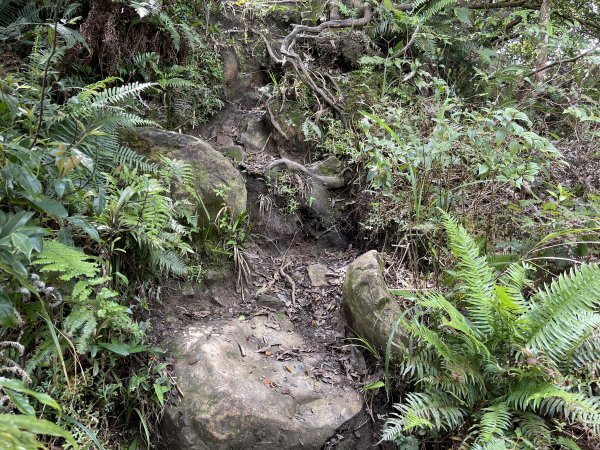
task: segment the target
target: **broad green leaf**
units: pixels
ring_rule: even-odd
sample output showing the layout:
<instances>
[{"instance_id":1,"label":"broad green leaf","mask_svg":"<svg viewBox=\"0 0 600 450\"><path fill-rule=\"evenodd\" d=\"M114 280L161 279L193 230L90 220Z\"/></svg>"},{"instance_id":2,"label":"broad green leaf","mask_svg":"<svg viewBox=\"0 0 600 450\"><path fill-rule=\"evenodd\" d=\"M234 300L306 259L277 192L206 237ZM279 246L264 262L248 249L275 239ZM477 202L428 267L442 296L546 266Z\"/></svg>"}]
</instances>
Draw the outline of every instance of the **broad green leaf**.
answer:
<instances>
[{"instance_id":1,"label":"broad green leaf","mask_svg":"<svg viewBox=\"0 0 600 450\"><path fill-rule=\"evenodd\" d=\"M23 234L19 233L11 233L11 239L15 247L29 259L30 259L34 247L29 237Z\"/></svg>"},{"instance_id":2,"label":"broad green leaf","mask_svg":"<svg viewBox=\"0 0 600 450\"><path fill-rule=\"evenodd\" d=\"M378 381L371 383L361 388L361 389L365 391L369 390L373 390L385 387L385 383L382 381Z\"/></svg>"},{"instance_id":3,"label":"broad green leaf","mask_svg":"<svg viewBox=\"0 0 600 450\"><path fill-rule=\"evenodd\" d=\"M9 328L15 326L17 321L14 313L14 309L11 301L6 294L0 291L0 326L5 328Z\"/></svg>"},{"instance_id":4,"label":"broad green leaf","mask_svg":"<svg viewBox=\"0 0 600 450\"><path fill-rule=\"evenodd\" d=\"M9 389L24 394L28 395L34 398L39 402L45 405L60 411L60 406L53 398L46 394L34 391L24 386L24 385L21 381L13 379L7 379L3 380L0 380L0 387Z\"/></svg>"},{"instance_id":5,"label":"broad green leaf","mask_svg":"<svg viewBox=\"0 0 600 450\"><path fill-rule=\"evenodd\" d=\"M69 215L67 211L62 204L55 200L47 196L44 196L40 198L28 197L28 198L32 203L44 212L51 216L61 218L65 218Z\"/></svg>"},{"instance_id":6,"label":"broad green leaf","mask_svg":"<svg viewBox=\"0 0 600 450\"><path fill-rule=\"evenodd\" d=\"M159 385L161 384L154 383L154 390L159 402L161 406L164 406L164 399L163 386Z\"/></svg>"},{"instance_id":7,"label":"broad green leaf","mask_svg":"<svg viewBox=\"0 0 600 450\"><path fill-rule=\"evenodd\" d=\"M55 424L47 420L25 415L5 414L0 414L0 431L4 426L13 427L32 433L52 436L64 438L73 448L75 450L79 448L72 435Z\"/></svg>"},{"instance_id":8,"label":"broad green leaf","mask_svg":"<svg viewBox=\"0 0 600 450\"><path fill-rule=\"evenodd\" d=\"M130 355L129 347L130 349L130 347L125 344L119 343L98 343L99 346L119 355L123 356L127 356Z\"/></svg>"},{"instance_id":9,"label":"broad green leaf","mask_svg":"<svg viewBox=\"0 0 600 450\"><path fill-rule=\"evenodd\" d=\"M0 239L8 236L16 230L22 227L33 217L33 213L31 212L20 211L12 216L0 229Z\"/></svg>"},{"instance_id":10,"label":"broad green leaf","mask_svg":"<svg viewBox=\"0 0 600 450\"><path fill-rule=\"evenodd\" d=\"M55 200L49 197L44 196L38 205L42 210L50 215L62 218L66 218L69 214L62 204Z\"/></svg>"},{"instance_id":11,"label":"broad green leaf","mask_svg":"<svg viewBox=\"0 0 600 450\"><path fill-rule=\"evenodd\" d=\"M97 242L101 241L97 229L83 218L75 216L67 219L73 226L80 229L90 236L93 239Z\"/></svg>"},{"instance_id":12,"label":"broad green leaf","mask_svg":"<svg viewBox=\"0 0 600 450\"><path fill-rule=\"evenodd\" d=\"M5 394L7 395L14 406L22 413L27 415L34 416L35 414L35 408L31 404L25 395L19 392L14 391L10 389L4 389Z\"/></svg>"}]
</instances>

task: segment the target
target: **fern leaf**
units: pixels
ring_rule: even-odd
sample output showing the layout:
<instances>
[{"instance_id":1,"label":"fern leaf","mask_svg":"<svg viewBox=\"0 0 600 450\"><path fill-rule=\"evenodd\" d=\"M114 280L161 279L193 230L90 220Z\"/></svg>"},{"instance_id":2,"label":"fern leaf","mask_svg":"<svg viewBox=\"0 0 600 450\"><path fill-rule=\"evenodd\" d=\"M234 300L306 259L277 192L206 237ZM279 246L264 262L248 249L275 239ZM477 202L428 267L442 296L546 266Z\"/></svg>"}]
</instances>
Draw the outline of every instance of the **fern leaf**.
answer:
<instances>
[{"instance_id":1,"label":"fern leaf","mask_svg":"<svg viewBox=\"0 0 600 450\"><path fill-rule=\"evenodd\" d=\"M600 318L595 312L600 304L600 268L596 265L583 265L577 270L573 269L559 277L535 296L531 310L521 318L521 323L529 325L527 345L531 348L544 351L558 363L571 351L581 337L598 327Z\"/></svg>"},{"instance_id":2,"label":"fern leaf","mask_svg":"<svg viewBox=\"0 0 600 450\"><path fill-rule=\"evenodd\" d=\"M463 293L468 304L468 316L474 324L476 329L485 336L491 334L495 329L496 325L495 320L497 303L495 299L495 278L492 270L487 263L486 258L479 255L479 249L467 232L455 219L443 212L443 223L449 238L451 251L458 261L462 283L460 289Z\"/></svg>"},{"instance_id":3,"label":"fern leaf","mask_svg":"<svg viewBox=\"0 0 600 450\"><path fill-rule=\"evenodd\" d=\"M156 85L156 83L145 83L136 82L117 87L110 88L102 91L93 97L92 107L99 108L108 105L113 105L121 102L126 99L136 95L148 88Z\"/></svg>"},{"instance_id":4,"label":"fern leaf","mask_svg":"<svg viewBox=\"0 0 600 450\"><path fill-rule=\"evenodd\" d=\"M404 403L394 405L394 408L400 412L394 416L397 420L395 424L402 423L402 433L418 429L424 429L447 430L455 428L462 424L467 413L463 408L456 406L456 400L452 397L442 392L430 392L426 393L409 393ZM385 440L391 440L396 437L391 433L384 432ZM397 426L393 428L397 431Z\"/></svg>"},{"instance_id":5,"label":"fern leaf","mask_svg":"<svg viewBox=\"0 0 600 450\"><path fill-rule=\"evenodd\" d=\"M417 17L424 23L430 20L434 16L438 14L446 8L459 2L457 0L422 0L414 3L415 8Z\"/></svg>"},{"instance_id":6,"label":"fern leaf","mask_svg":"<svg viewBox=\"0 0 600 450\"><path fill-rule=\"evenodd\" d=\"M479 435L482 442L486 444L490 443L495 438L503 436L504 432L510 428L512 423L512 415L506 403L502 402L483 409L484 414L482 416L480 420L480 428Z\"/></svg>"},{"instance_id":7,"label":"fern leaf","mask_svg":"<svg viewBox=\"0 0 600 450\"><path fill-rule=\"evenodd\" d=\"M173 47L178 52L180 48L181 37L177 29L176 25L168 14L162 11L159 12L159 13L153 16L158 23L161 29L169 34Z\"/></svg>"},{"instance_id":8,"label":"fern leaf","mask_svg":"<svg viewBox=\"0 0 600 450\"><path fill-rule=\"evenodd\" d=\"M48 240L44 242L44 251L38 255L32 264L41 266L41 272L56 272L60 273L59 279L66 281L83 276L91 278L97 275L99 269L96 257L91 256L53 240Z\"/></svg>"},{"instance_id":9,"label":"fern leaf","mask_svg":"<svg viewBox=\"0 0 600 450\"><path fill-rule=\"evenodd\" d=\"M92 334L95 332L97 325L95 314L89 308L83 307L74 307L70 314L66 318L64 322L64 326L67 336L74 339L76 350L78 353L82 354L86 353L89 349Z\"/></svg>"}]
</instances>

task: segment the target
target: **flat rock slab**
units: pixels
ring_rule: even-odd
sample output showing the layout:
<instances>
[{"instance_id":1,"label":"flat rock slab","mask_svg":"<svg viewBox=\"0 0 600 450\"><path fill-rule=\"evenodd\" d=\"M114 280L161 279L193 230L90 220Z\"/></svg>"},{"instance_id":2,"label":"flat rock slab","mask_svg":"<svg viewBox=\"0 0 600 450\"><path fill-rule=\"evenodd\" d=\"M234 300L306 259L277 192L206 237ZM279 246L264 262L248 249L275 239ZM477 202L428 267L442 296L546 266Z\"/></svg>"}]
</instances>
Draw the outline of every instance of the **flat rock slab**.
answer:
<instances>
[{"instance_id":1,"label":"flat rock slab","mask_svg":"<svg viewBox=\"0 0 600 450\"><path fill-rule=\"evenodd\" d=\"M315 264L308 266L307 270L312 286L317 287L323 287L329 285L327 278L327 274L329 270L325 265L321 264Z\"/></svg>"},{"instance_id":2,"label":"flat rock slab","mask_svg":"<svg viewBox=\"0 0 600 450\"><path fill-rule=\"evenodd\" d=\"M167 406L163 426L170 441L169 448L194 450L257 449L265 450L298 449L320 449L339 427L361 412L363 401L356 391L326 384L309 376L310 371L318 362L316 356L308 351L302 337L286 325L287 319L273 320L261 315L247 321L210 322L186 329L171 344L174 361L174 372L183 396L176 405Z\"/></svg>"}]
</instances>

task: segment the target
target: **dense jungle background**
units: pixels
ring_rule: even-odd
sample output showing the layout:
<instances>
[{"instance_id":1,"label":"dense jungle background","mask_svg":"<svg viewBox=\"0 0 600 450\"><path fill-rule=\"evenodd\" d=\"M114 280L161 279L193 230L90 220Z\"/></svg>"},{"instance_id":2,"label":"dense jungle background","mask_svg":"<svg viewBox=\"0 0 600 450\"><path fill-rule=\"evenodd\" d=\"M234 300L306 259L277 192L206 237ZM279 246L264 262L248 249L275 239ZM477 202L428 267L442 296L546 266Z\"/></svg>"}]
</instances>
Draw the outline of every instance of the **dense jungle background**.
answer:
<instances>
[{"instance_id":1,"label":"dense jungle background","mask_svg":"<svg viewBox=\"0 0 600 450\"><path fill-rule=\"evenodd\" d=\"M345 0L0 0L0 449L176 449L391 449L595 449L600 447L600 76L600 3L595 0L416 0L412 2Z\"/></svg>"}]
</instances>

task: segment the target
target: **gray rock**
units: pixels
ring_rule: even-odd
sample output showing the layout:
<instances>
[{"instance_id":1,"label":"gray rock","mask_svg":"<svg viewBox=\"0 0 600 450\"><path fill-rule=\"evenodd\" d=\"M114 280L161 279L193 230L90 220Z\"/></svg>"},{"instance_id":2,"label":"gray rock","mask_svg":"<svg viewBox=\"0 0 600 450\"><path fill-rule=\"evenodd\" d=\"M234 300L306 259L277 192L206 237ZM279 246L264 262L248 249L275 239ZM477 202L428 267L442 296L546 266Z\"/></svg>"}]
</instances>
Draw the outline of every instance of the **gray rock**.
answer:
<instances>
[{"instance_id":1,"label":"gray rock","mask_svg":"<svg viewBox=\"0 0 600 450\"><path fill-rule=\"evenodd\" d=\"M349 265L344 280L342 310L350 328L357 335L366 339L377 348L384 352L390 334L393 328L394 323L403 311L397 300L387 287L383 275L381 258L377 251L373 250L362 255ZM399 329L396 335L401 339L402 333Z\"/></svg>"},{"instance_id":2,"label":"gray rock","mask_svg":"<svg viewBox=\"0 0 600 450\"><path fill-rule=\"evenodd\" d=\"M305 202L315 216L325 225L330 225L334 223L336 211L333 205L331 192L317 180L310 178L308 182L310 186L310 193Z\"/></svg>"},{"instance_id":3,"label":"gray rock","mask_svg":"<svg viewBox=\"0 0 600 450\"><path fill-rule=\"evenodd\" d=\"M244 179L228 159L216 150L207 142L193 136L161 130L157 128L148 127L125 131L122 138L135 150L148 156L151 160L156 159L161 155L185 161L192 165L195 178L195 187L212 219L225 204L234 216L246 211L247 193Z\"/></svg>"},{"instance_id":4,"label":"gray rock","mask_svg":"<svg viewBox=\"0 0 600 450\"><path fill-rule=\"evenodd\" d=\"M229 147L223 147L219 149L218 148L219 152L231 160L237 165L241 165L245 164L246 159L246 155L242 147L238 145L234 145Z\"/></svg>"},{"instance_id":5,"label":"gray rock","mask_svg":"<svg viewBox=\"0 0 600 450\"><path fill-rule=\"evenodd\" d=\"M285 320L280 320L281 325L276 326L265 317L258 316L249 321L210 322L215 332L206 333L207 324L189 328L172 344L175 376L183 395L179 403L166 407L163 428L170 442L169 448L192 450L227 450L231 449L292 450L320 449L339 427L360 413L362 408L361 396L356 392L339 388L316 380L307 375L307 370L318 362L311 353L302 353L298 360L280 361L257 349L273 343L269 350L273 353L306 345L300 335L294 332L286 332Z\"/></svg>"},{"instance_id":6,"label":"gray rock","mask_svg":"<svg viewBox=\"0 0 600 450\"><path fill-rule=\"evenodd\" d=\"M265 146L269 138L270 132L263 117L255 117L250 119L247 125L246 131L240 136L240 140L247 150L259 151Z\"/></svg>"},{"instance_id":7,"label":"gray rock","mask_svg":"<svg viewBox=\"0 0 600 450\"><path fill-rule=\"evenodd\" d=\"M317 287L323 287L329 285L326 274L330 271L327 267L322 264L314 264L309 266L308 266L307 270L312 286Z\"/></svg>"},{"instance_id":8,"label":"gray rock","mask_svg":"<svg viewBox=\"0 0 600 450\"><path fill-rule=\"evenodd\" d=\"M271 308L277 310L283 310L286 306L285 302L277 297L269 295L262 294L257 297L256 302L257 306Z\"/></svg>"},{"instance_id":9,"label":"gray rock","mask_svg":"<svg viewBox=\"0 0 600 450\"><path fill-rule=\"evenodd\" d=\"M312 171L318 174L328 176L339 176L343 169L343 163L340 159L335 156L331 155L325 159L312 164L309 167Z\"/></svg>"}]
</instances>

